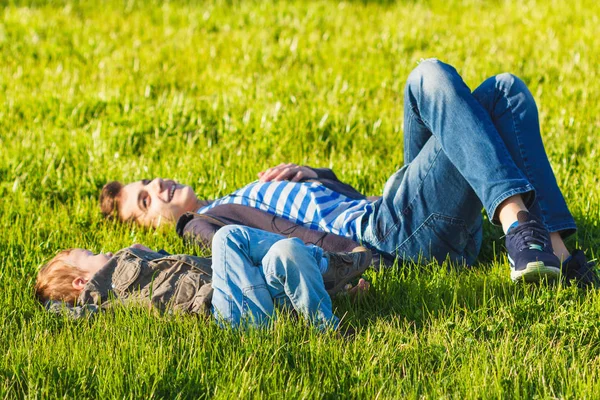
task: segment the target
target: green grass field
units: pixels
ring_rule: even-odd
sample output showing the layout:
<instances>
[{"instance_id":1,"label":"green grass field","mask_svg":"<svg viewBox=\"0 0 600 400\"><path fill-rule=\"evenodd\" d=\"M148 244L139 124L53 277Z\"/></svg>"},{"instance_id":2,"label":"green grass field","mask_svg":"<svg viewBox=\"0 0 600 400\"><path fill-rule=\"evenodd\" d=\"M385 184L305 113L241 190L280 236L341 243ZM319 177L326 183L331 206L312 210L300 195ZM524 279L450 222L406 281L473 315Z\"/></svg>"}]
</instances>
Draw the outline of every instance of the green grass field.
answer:
<instances>
[{"instance_id":1,"label":"green grass field","mask_svg":"<svg viewBox=\"0 0 600 400\"><path fill-rule=\"evenodd\" d=\"M437 57L454 65L473 89L488 76L507 71L519 75L530 87L538 102L546 149L579 229L568 246L585 248L589 258L594 258L600 244L600 140L599 66L600 4L591 0L526 0L522 2L465 0L395 1L265 1L149 2L137 1L0 2L0 336L0 397L65 398L338 398L600 398L600 295L571 287L519 286L511 283L500 230L487 224L480 264L467 272L436 265L401 265L395 269L367 273L373 291L356 305L343 298L335 300L337 311L358 328L355 340L345 341L332 334L322 335L284 318L273 330L236 332L190 317L156 315L124 308L88 321L73 321L46 313L33 297L33 284L38 266L62 248L81 247L110 252L136 242L178 253L199 251L183 245L172 229L147 230L105 222L97 209L97 195L105 181L167 176L192 185L206 198L223 195L255 178L260 170L283 161L333 168L340 178L370 195L380 194L387 177L402 164L402 91L407 76L421 58Z\"/></svg>"}]
</instances>

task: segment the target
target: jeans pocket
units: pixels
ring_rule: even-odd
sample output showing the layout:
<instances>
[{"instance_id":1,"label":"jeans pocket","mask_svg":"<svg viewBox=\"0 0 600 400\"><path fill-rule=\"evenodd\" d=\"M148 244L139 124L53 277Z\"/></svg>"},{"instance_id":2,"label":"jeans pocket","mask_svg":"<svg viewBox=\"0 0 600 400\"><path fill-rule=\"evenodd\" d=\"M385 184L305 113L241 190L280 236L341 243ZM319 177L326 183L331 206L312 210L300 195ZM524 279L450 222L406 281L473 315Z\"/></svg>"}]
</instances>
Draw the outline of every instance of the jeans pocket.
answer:
<instances>
[{"instance_id":1,"label":"jeans pocket","mask_svg":"<svg viewBox=\"0 0 600 400\"><path fill-rule=\"evenodd\" d=\"M472 247L473 243L473 238L463 220L436 213L433 213L405 240L396 248L396 255L405 260L411 260L415 261L422 257L424 260L434 260L441 262L448 258L453 261L472 263L472 251L465 252L467 246Z\"/></svg>"},{"instance_id":2,"label":"jeans pocket","mask_svg":"<svg viewBox=\"0 0 600 400\"><path fill-rule=\"evenodd\" d=\"M242 315L241 316L249 325L258 326L263 326L267 325L274 312L274 304L270 292L265 284L258 284L260 285L249 286L243 289Z\"/></svg>"}]
</instances>

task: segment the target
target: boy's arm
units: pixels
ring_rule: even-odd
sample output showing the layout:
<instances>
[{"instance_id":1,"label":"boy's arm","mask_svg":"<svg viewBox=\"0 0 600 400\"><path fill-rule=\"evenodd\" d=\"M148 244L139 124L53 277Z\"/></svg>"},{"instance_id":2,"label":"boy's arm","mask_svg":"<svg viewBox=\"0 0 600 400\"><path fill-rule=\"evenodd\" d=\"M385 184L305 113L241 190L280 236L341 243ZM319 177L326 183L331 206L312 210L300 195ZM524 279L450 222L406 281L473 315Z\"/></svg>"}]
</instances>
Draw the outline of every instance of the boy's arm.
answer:
<instances>
[{"instance_id":1,"label":"boy's arm","mask_svg":"<svg viewBox=\"0 0 600 400\"><path fill-rule=\"evenodd\" d=\"M188 213L183 215L179 220L176 227L178 235L210 248L213 236L222 226L236 224L259 229L289 237L297 237L307 244L314 244L327 251L338 252L349 252L360 244L348 238L329 233L309 229L280 217L269 214L261 210L240 205L228 204L218 206L212 209L210 214L202 214Z\"/></svg>"},{"instance_id":2,"label":"boy's arm","mask_svg":"<svg viewBox=\"0 0 600 400\"><path fill-rule=\"evenodd\" d=\"M139 244L136 243L129 247L131 248L138 249L150 252L153 252L166 256L172 255L171 254L163 249L156 250L156 251L149 248L143 245Z\"/></svg>"}]
</instances>

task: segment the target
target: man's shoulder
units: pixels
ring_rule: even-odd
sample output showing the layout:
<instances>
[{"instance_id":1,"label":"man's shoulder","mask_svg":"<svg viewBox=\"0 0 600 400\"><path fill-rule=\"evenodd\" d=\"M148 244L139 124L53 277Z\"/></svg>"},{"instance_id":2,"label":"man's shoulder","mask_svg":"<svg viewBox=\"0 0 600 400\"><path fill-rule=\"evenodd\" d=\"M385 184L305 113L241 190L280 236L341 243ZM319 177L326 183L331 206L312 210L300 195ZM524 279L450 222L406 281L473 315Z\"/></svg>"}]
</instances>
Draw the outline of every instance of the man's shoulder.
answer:
<instances>
[{"instance_id":1,"label":"man's shoulder","mask_svg":"<svg viewBox=\"0 0 600 400\"><path fill-rule=\"evenodd\" d=\"M177 232L181 235L185 232L185 228L190 222L199 220L215 226L222 226L234 224L248 225L257 220L268 220L272 219L272 215L264 211L250 206L238 204L227 203L217 205L201 213L191 212L186 213L179 218L176 225Z\"/></svg>"}]
</instances>

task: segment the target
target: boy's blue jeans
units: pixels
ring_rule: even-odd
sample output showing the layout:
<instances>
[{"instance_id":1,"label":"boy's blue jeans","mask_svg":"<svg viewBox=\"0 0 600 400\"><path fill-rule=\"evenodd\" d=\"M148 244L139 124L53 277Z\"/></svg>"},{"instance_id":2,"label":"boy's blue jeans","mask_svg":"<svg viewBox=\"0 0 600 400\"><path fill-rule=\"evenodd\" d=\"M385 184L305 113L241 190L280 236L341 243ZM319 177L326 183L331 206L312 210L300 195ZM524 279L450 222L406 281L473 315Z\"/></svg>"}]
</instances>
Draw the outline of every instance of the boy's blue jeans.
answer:
<instances>
[{"instance_id":1,"label":"boy's blue jeans","mask_svg":"<svg viewBox=\"0 0 600 400\"><path fill-rule=\"evenodd\" d=\"M297 238L288 239L280 235L244 226L230 225L222 228L214 235L212 245L213 259L213 279L212 283L214 291L212 301L214 315L219 321L226 322L235 327L241 324L252 326L266 326L273 320L275 305L291 308L321 330L338 328L339 320L333 315L331 299L325 289L319 265L323 256L322 248L311 245L306 245Z\"/></svg>"},{"instance_id":2,"label":"boy's blue jeans","mask_svg":"<svg viewBox=\"0 0 600 400\"><path fill-rule=\"evenodd\" d=\"M453 67L432 58L422 62L409 76L404 95L404 166L387 180L382 198L372 205L372 211L361 223L361 238L365 243L382 252L407 260L421 257L442 261L448 257L452 260L472 264L478 255L482 238L482 223L481 208L485 208L490 219L496 224L496 209L505 199L520 193L527 206L537 219L544 223L548 230L567 236L575 231L576 226L558 186L542 143L536 104L526 85L514 75L503 74L487 79L472 93Z\"/></svg>"}]
</instances>

